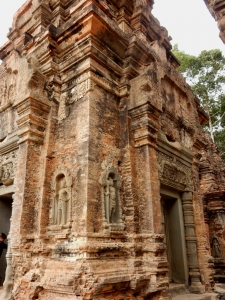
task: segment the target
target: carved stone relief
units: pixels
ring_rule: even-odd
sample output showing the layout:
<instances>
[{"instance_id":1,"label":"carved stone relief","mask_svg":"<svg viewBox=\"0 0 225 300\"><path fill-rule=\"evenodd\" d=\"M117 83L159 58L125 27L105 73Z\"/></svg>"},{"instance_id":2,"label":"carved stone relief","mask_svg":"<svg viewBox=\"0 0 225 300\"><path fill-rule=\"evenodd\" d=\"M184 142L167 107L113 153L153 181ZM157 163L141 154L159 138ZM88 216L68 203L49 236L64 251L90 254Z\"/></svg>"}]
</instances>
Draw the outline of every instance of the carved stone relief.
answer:
<instances>
[{"instance_id":1,"label":"carved stone relief","mask_svg":"<svg viewBox=\"0 0 225 300\"><path fill-rule=\"evenodd\" d=\"M183 191L185 190L190 191L192 190L192 180L191 169L180 161L179 160L178 158L172 157L161 152L158 152L157 157L158 161L158 165L159 177L162 183L166 185L172 186L177 188Z\"/></svg>"},{"instance_id":2,"label":"carved stone relief","mask_svg":"<svg viewBox=\"0 0 225 300\"><path fill-rule=\"evenodd\" d=\"M66 118L69 114L69 108L68 108L66 103L67 95L68 94L64 93L62 95L61 93L60 100L58 114L58 121L60 122Z\"/></svg>"},{"instance_id":3,"label":"carved stone relief","mask_svg":"<svg viewBox=\"0 0 225 300\"><path fill-rule=\"evenodd\" d=\"M61 102L60 101L61 85L62 84L61 81L60 77L56 76L50 81L45 82L44 86L44 90L47 97L48 97L49 101L53 101L57 103Z\"/></svg>"},{"instance_id":4,"label":"carved stone relief","mask_svg":"<svg viewBox=\"0 0 225 300\"><path fill-rule=\"evenodd\" d=\"M2 67L0 69L0 122L1 126L0 137L0 141L2 141L6 138L7 134L13 130L15 125L14 118L14 110L12 106L16 99L16 88L17 70L12 71L9 67L7 70Z\"/></svg>"},{"instance_id":5,"label":"carved stone relief","mask_svg":"<svg viewBox=\"0 0 225 300\"><path fill-rule=\"evenodd\" d=\"M200 175L196 172L192 172L193 187L194 192L195 191L198 191L200 187L199 176Z\"/></svg>"},{"instance_id":6,"label":"carved stone relief","mask_svg":"<svg viewBox=\"0 0 225 300\"><path fill-rule=\"evenodd\" d=\"M71 195L72 179L69 173L66 168L60 168L62 169L57 169L55 173L54 174L52 183L53 197L51 204L50 217L50 223L49 230L54 231L60 231L64 229L70 229L71 223Z\"/></svg>"},{"instance_id":7,"label":"carved stone relief","mask_svg":"<svg viewBox=\"0 0 225 300\"><path fill-rule=\"evenodd\" d=\"M16 151L14 151L0 156L0 183L1 183L6 186L12 185L14 182L16 165L17 161L17 156Z\"/></svg>"},{"instance_id":8,"label":"carved stone relief","mask_svg":"<svg viewBox=\"0 0 225 300\"><path fill-rule=\"evenodd\" d=\"M211 244L211 252L212 256L216 259L221 259L222 257L221 251L221 247L220 242L218 237L214 234L211 239L210 246Z\"/></svg>"},{"instance_id":9,"label":"carved stone relief","mask_svg":"<svg viewBox=\"0 0 225 300\"><path fill-rule=\"evenodd\" d=\"M108 163L108 158L107 160L101 164L104 170L101 175L100 179L100 183L102 187L102 197L103 219L103 227L105 232L115 231L123 231L125 227L121 217L121 209L120 194L120 190L122 182L122 179L114 165L112 163Z\"/></svg>"},{"instance_id":10,"label":"carved stone relief","mask_svg":"<svg viewBox=\"0 0 225 300\"><path fill-rule=\"evenodd\" d=\"M4 111L0 113L0 122L1 126L0 137L0 141L2 141L6 138L8 131L8 113L5 111Z\"/></svg>"},{"instance_id":11,"label":"carved stone relief","mask_svg":"<svg viewBox=\"0 0 225 300\"><path fill-rule=\"evenodd\" d=\"M181 128L180 133L180 139L182 144L186 147L190 149L192 148L193 144L193 140L191 135L185 130L183 129L185 128Z\"/></svg>"},{"instance_id":12,"label":"carved stone relief","mask_svg":"<svg viewBox=\"0 0 225 300\"><path fill-rule=\"evenodd\" d=\"M59 122L63 121L69 115L70 109L70 105L71 105L81 99L85 96L87 92L93 89L93 85L96 84L100 86L114 94L121 97L128 94L128 90L127 86L118 87L117 83L115 81L100 75L91 71L88 71L78 77L71 79L69 82L62 85L61 96L60 95L59 105L58 118ZM51 87L49 93L50 97L53 92Z\"/></svg>"},{"instance_id":13,"label":"carved stone relief","mask_svg":"<svg viewBox=\"0 0 225 300\"><path fill-rule=\"evenodd\" d=\"M90 88L90 84L89 75L88 73L83 74L77 78L72 80L68 83L68 86L66 91L61 93L59 104L58 118L59 122L60 122L66 118L69 114L70 110L70 105L76 102L80 99L83 98Z\"/></svg>"},{"instance_id":14,"label":"carved stone relief","mask_svg":"<svg viewBox=\"0 0 225 300\"><path fill-rule=\"evenodd\" d=\"M120 29L127 34L129 34L133 31L132 30L131 28L125 20L122 20L119 24Z\"/></svg>"},{"instance_id":15,"label":"carved stone relief","mask_svg":"<svg viewBox=\"0 0 225 300\"><path fill-rule=\"evenodd\" d=\"M53 101L55 97L55 92L54 83L52 82L46 82L44 88L45 92L46 91L48 99L51 101Z\"/></svg>"},{"instance_id":16,"label":"carved stone relief","mask_svg":"<svg viewBox=\"0 0 225 300\"><path fill-rule=\"evenodd\" d=\"M11 68L5 69L2 66L0 73L0 78L2 79L0 85L0 106L2 106L8 103L12 103L11 104L15 101L16 83L16 79L18 71L16 70L12 70Z\"/></svg>"},{"instance_id":17,"label":"carved stone relief","mask_svg":"<svg viewBox=\"0 0 225 300\"><path fill-rule=\"evenodd\" d=\"M131 92L131 101L133 106L137 106L147 102L148 101L154 106L159 109L161 110L162 102L157 95L159 95L160 91L161 74L157 71L157 68L156 68L154 63L150 64L152 65L147 66L142 69L142 74L136 78L132 79Z\"/></svg>"}]
</instances>

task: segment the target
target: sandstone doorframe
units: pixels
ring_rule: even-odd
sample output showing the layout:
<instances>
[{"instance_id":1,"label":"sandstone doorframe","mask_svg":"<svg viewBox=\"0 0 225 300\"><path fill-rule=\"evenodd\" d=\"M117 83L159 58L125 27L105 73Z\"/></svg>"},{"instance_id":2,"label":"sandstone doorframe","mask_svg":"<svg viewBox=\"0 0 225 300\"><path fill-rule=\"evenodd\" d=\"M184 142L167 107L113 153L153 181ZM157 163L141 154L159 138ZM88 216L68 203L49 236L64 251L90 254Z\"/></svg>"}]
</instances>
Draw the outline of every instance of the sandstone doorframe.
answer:
<instances>
[{"instance_id":1,"label":"sandstone doorframe","mask_svg":"<svg viewBox=\"0 0 225 300\"><path fill-rule=\"evenodd\" d=\"M193 197L192 177L191 171L193 156L191 151L183 146L178 142L169 142L163 132L159 133L157 156L159 176L161 186L165 186L168 189L173 189L180 193L182 202L184 225L184 229L187 252L188 270L190 283L189 288L190 292L197 293L203 293L205 289L200 280L200 273L198 260L197 243L195 228L192 197Z\"/></svg>"},{"instance_id":2,"label":"sandstone doorframe","mask_svg":"<svg viewBox=\"0 0 225 300\"><path fill-rule=\"evenodd\" d=\"M8 220L7 224L8 230L3 229L7 235L7 244L8 246L7 251L4 258L6 260L5 263L5 273L3 285L4 289L3 294L1 294L0 299L2 300L6 300L11 299L11 295L13 283L13 271L12 262L11 241L10 235L11 227L11 221L12 209L14 198L14 194L10 193L11 194L4 194L0 196L0 200L5 199L8 204L8 211L3 211L5 210L0 209L2 215L2 213L6 213L6 216L5 216ZM0 219L2 220L1 216Z\"/></svg>"},{"instance_id":3,"label":"sandstone doorframe","mask_svg":"<svg viewBox=\"0 0 225 300\"><path fill-rule=\"evenodd\" d=\"M0 196L0 232L4 232L7 236L7 238L10 231L10 220L12 212L12 195L10 194L8 195L4 195ZM5 275L4 274L7 266L5 258L6 258L6 254L4 250L0 259L0 271L1 269L0 276L0 281L1 279L0 285L2 285L5 279Z\"/></svg>"},{"instance_id":4,"label":"sandstone doorframe","mask_svg":"<svg viewBox=\"0 0 225 300\"><path fill-rule=\"evenodd\" d=\"M167 249L167 256L169 264L169 272L171 280L176 283L185 283L188 287L188 269L187 260L186 245L184 228L183 211L182 203L181 194L175 190L167 188L162 185L160 192L161 196L162 208L164 217L163 220L165 230Z\"/></svg>"}]
</instances>

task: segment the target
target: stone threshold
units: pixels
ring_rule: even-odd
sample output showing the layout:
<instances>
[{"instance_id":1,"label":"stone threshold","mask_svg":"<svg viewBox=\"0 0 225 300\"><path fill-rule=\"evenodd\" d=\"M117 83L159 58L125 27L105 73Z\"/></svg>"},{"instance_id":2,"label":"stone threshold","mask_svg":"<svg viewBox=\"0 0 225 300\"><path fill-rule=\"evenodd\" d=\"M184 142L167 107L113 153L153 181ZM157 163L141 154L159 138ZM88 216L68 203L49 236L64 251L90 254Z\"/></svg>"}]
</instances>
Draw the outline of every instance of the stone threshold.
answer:
<instances>
[{"instance_id":1,"label":"stone threshold","mask_svg":"<svg viewBox=\"0 0 225 300\"><path fill-rule=\"evenodd\" d=\"M208 292L201 294L195 294L189 293L185 285L181 284L171 284L169 288L170 299L179 300L212 300L225 299L225 284L216 284L212 293Z\"/></svg>"}]
</instances>

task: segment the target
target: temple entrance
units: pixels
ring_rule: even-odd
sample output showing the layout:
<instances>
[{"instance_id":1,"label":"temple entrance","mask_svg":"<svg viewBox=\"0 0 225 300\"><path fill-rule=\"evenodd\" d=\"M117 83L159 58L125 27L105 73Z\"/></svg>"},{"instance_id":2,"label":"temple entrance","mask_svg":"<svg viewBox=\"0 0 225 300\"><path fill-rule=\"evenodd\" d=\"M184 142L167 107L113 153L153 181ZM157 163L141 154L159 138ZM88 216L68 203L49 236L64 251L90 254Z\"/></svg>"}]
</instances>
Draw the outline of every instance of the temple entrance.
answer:
<instances>
[{"instance_id":1,"label":"temple entrance","mask_svg":"<svg viewBox=\"0 0 225 300\"><path fill-rule=\"evenodd\" d=\"M0 196L0 232L2 232L6 234L8 236L10 228L10 220L12 212L12 194L10 194L6 195ZM5 278L6 262L6 250L3 250L3 252L0 258L0 286L2 286Z\"/></svg>"},{"instance_id":2,"label":"temple entrance","mask_svg":"<svg viewBox=\"0 0 225 300\"><path fill-rule=\"evenodd\" d=\"M165 235L165 241L167 248L167 257L169 265L169 277L170 283L180 283L188 285L188 273L186 248L184 228L182 203L180 195L178 192L165 189L161 189L161 200L163 216L163 224Z\"/></svg>"}]
</instances>

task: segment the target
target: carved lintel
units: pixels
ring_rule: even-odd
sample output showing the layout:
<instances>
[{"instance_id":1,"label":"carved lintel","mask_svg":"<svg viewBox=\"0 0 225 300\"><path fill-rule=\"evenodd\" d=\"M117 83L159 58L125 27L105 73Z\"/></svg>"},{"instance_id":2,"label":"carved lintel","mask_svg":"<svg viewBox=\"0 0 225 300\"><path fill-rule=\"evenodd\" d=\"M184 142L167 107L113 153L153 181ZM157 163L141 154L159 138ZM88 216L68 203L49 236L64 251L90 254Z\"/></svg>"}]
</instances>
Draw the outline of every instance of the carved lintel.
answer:
<instances>
[{"instance_id":1,"label":"carved lintel","mask_svg":"<svg viewBox=\"0 0 225 300\"><path fill-rule=\"evenodd\" d=\"M192 191L192 177L191 168L189 167L185 164L181 162L178 158L170 156L162 152L158 151L157 154L158 166L159 178L161 182L165 185L170 186L177 189L181 191Z\"/></svg>"}]
</instances>

